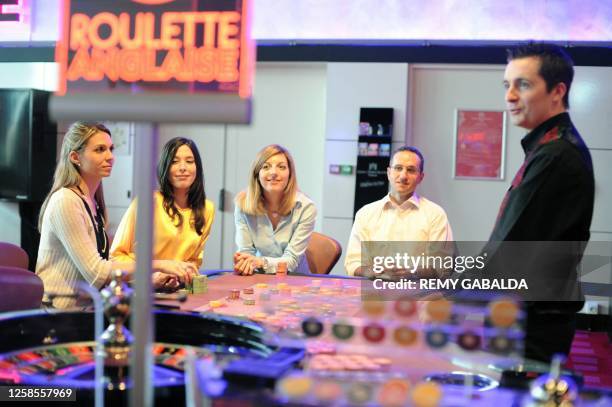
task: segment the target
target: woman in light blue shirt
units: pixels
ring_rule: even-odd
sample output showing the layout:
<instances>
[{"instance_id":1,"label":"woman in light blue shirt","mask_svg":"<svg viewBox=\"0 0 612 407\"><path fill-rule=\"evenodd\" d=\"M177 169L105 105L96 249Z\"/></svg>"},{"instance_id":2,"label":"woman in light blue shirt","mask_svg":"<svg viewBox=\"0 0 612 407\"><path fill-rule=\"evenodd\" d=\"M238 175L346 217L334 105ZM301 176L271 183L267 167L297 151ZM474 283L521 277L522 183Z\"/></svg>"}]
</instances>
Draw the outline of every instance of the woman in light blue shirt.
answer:
<instances>
[{"instance_id":1,"label":"woman in light blue shirt","mask_svg":"<svg viewBox=\"0 0 612 407\"><path fill-rule=\"evenodd\" d=\"M286 262L288 272L308 272L308 266L304 255L315 223L316 209L313 202L305 195L298 190L294 161L289 152L280 145L269 145L259 152L251 168L249 184L246 190L239 193L236 198L235 217L237 251L234 256L234 271L242 275L250 275L258 269L266 273L275 273L277 265L281 262Z\"/></svg>"}]
</instances>

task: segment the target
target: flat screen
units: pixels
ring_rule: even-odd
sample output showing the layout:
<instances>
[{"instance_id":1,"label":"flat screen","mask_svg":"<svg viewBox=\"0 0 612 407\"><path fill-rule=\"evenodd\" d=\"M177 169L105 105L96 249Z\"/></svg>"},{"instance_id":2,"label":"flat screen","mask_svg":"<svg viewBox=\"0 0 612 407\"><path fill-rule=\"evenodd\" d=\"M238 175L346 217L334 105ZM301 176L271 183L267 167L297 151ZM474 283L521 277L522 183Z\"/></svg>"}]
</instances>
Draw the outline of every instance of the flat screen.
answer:
<instances>
[{"instance_id":1,"label":"flat screen","mask_svg":"<svg viewBox=\"0 0 612 407\"><path fill-rule=\"evenodd\" d=\"M31 90L18 90L0 89L0 198L11 199L27 199L29 194L30 161L29 156L31 129Z\"/></svg>"}]
</instances>

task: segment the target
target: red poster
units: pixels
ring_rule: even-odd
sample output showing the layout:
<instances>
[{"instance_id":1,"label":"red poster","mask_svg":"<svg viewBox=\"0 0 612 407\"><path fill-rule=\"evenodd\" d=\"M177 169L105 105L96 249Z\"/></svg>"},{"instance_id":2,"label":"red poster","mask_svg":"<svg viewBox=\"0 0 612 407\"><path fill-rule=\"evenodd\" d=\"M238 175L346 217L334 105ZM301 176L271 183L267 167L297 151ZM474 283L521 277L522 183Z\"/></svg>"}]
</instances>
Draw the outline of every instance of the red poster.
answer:
<instances>
[{"instance_id":1,"label":"red poster","mask_svg":"<svg viewBox=\"0 0 612 407\"><path fill-rule=\"evenodd\" d=\"M504 175L505 115L504 111L482 111L458 110L456 120L456 133L454 157L454 177L459 178L503 179Z\"/></svg>"}]
</instances>

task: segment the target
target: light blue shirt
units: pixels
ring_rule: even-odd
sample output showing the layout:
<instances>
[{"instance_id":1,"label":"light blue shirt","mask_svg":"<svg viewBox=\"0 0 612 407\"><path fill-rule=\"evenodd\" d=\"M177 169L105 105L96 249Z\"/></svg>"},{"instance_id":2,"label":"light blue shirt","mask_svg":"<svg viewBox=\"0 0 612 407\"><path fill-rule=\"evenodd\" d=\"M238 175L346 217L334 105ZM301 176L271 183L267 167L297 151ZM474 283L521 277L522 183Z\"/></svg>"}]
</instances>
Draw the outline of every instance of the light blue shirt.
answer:
<instances>
[{"instance_id":1,"label":"light blue shirt","mask_svg":"<svg viewBox=\"0 0 612 407\"><path fill-rule=\"evenodd\" d=\"M310 272L304 255L312 232L313 232L317 213L314 203L299 191L296 196L296 204L288 215L281 217L276 229L273 229L272 223L267 215L247 215L236 205L235 210L236 242L238 251L264 257L269 263L265 273L275 273L277 263L286 261L288 272Z\"/></svg>"}]
</instances>

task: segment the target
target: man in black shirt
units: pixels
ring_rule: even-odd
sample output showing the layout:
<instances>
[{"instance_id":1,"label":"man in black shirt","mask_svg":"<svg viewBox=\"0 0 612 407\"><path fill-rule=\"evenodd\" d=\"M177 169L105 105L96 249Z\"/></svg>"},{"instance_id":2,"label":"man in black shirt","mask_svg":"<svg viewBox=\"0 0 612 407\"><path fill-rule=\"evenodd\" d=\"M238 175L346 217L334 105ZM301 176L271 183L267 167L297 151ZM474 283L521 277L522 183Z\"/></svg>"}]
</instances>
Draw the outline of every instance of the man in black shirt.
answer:
<instances>
[{"instance_id":1,"label":"man in black shirt","mask_svg":"<svg viewBox=\"0 0 612 407\"><path fill-rule=\"evenodd\" d=\"M518 273L535 279L536 283L530 285L530 299L527 303L527 320L525 344L525 357L549 362L554 353L568 354L574 334L576 312L582 308L584 299L577 283L577 267L589 239L594 197L594 179L590 153L567 113L569 106L569 93L574 73L572 60L561 48L552 45L536 44L508 51L508 62L504 76L505 98L508 112L513 123L530 131L521 141L525 154L525 159L502 202L488 247L510 245L506 242L521 242L518 256L500 256L504 264L513 263L512 270L506 268L505 277L515 277L511 273Z\"/></svg>"}]
</instances>

